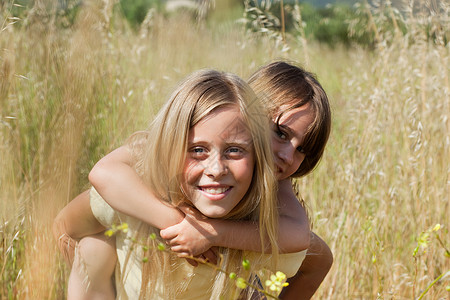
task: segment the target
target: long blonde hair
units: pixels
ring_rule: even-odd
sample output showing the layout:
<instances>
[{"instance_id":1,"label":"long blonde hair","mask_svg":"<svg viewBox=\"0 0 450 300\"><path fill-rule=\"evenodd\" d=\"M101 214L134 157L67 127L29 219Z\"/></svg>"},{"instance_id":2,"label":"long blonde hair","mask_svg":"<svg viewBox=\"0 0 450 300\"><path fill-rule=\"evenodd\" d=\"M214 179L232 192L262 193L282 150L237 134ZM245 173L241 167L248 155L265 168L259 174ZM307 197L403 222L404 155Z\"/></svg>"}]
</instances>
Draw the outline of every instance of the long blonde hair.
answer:
<instances>
[{"instance_id":1,"label":"long blonde hair","mask_svg":"<svg viewBox=\"0 0 450 300\"><path fill-rule=\"evenodd\" d=\"M158 198L174 206L187 201L182 191L182 172L187 150L189 130L212 111L220 107L232 105L238 106L244 123L250 131L255 155L255 165L252 181L248 191L240 202L225 218L229 219L252 220L259 223L262 252L267 251L266 245L270 245L275 262L278 254L277 238L278 230L278 215L276 195L277 182L273 172L273 156L270 144L267 113L262 107L249 85L236 75L212 70L202 70L194 73L185 79L172 94L169 100L160 111L147 131L136 134L128 142L134 152L136 160L136 169L146 183ZM180 260L173 255L156 250L156 241L148 239L150 245L148 256L152 263L144 264L141 297L150 297L158 278L164 277L159 282L165 283L164 292L168 299L177 292L170 288L170 269L175 269ZM231 249L223 249L225 269L239 272L243 252ZM219 272L216 276L220 279L215 282L213 287L214 295L220 296L226 288L225 278ZM139 230L147 236L153 229Z\"/></svg>"}]
</instances>

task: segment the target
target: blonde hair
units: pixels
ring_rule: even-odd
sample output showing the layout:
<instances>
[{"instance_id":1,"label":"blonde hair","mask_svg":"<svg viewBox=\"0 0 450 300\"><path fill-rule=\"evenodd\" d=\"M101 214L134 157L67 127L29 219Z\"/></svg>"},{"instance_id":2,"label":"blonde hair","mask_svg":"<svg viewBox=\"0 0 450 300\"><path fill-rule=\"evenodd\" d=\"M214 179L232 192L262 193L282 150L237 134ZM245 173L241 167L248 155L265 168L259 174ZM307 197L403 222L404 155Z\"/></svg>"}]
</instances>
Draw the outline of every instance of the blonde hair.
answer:
<instances>
[{"instance_id":1,"label":"blonde hair","mask_svg":"<svg viewBox=\"0 0 450 300\"><path fill-rule=\"evenodd\" d=\"M189 130L212 111L220 107L233 105L239 107L242 119L251 134L255 157L255 164L252 182L245 196L239 203L225 218L231 219L259 221L260 235L263 247L260 251L266 250L264 246L266 241L270 244L275 263L278 252L277 240L278 228L278 215L276 195L277 182L273 172L273 155L271 149L267 114L247 83L236 75L212 70L202 70L194 73L185 79L172 94L169 100L160 111L152 123L148 131L135 134L128 143L134 151L136 159L136 169L146 183L158 198L174 206L188 201L182 191L182 172L187 150ZM148 297L154 289L155 282L164 274L163 284L171 282L170 274L180 260L173 255L156 250L156 242L149 239L151 246L148 255L152 262L144 265L141 296ZM224 268L230 271L239 272L243 252L231 249L222 249ZM223 274L217 274L219 280L214 283L213 291L217 297L225 291L226 281ZM166 284L164 290L168 300L177 292L170 288L170 284ZM149 231L140 230L144 235Z\"/></svg>"},{"instance_id":2,"label":"blonde hair","mask_svg":"<svg viewBox=\"0 0 450 300\"><path fill-rule=\"evenodd\" d=\"M275 120L277 126L280 119L283 114L290 110L300 107L309 103L313 110L315 115L313 121L308 128L302 146L306 155L304 160L296 172L290 177L300 177L305 175L312 171L321 159L331 130L331 111L327 95L315 76L295 64L282 61L276 61L260 68L250 77L248 82L268 110L270 117ZM288 109L280 112L280 107L284 105L289 105Z\"/></svg>"}]
</instances>

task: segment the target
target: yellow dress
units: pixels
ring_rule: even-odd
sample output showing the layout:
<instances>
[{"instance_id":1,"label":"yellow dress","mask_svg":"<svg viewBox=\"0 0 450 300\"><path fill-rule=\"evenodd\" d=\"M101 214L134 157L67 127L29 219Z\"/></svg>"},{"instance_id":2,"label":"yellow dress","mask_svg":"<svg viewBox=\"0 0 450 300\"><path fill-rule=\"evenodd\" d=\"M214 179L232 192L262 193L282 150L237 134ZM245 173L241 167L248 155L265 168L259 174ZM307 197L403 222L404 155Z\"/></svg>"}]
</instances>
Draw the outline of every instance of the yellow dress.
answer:
<instances>
[{"instance_id":1,"label":"yellow dress","mask_svg":"<svg viewBox=\"0 0 450 300\"><path fill-rule=\"evenodd\" d=\"M93 187L90 192L90 203L93 214L102 225L109 228L114 224L127 223L129 227L128 233L117 232L116 237L116 249L118 260L115 276L117 293L117 299L122 300L130 300L139 299L139 294L141 285L142 265L141 260L137 251L133 251L127 263L125 272L121 271L125 263L126 258L132 243L130 239L139 227L142 222L136 219L118 212L111 208L98 193ZM211 288L214 278L214 271L209 267L201 264L197 267L193 267L183 259L181 266L175 273L173 285L176 287L183 287L176 299L193 300L211 299ZM295 275L301 264L306 254L306 250L298 253L282 254L279 257L279 261L276 270L285 273L287 277L291 277ZM163 299L167 300L162 293L162 289L158 289L158 283L151 299ZM265 259L266 267L269 266L270 259L270 255L264 255ZM252 252L247 252L246 255L251 262ZM261 254L252 253L260 258Z\"/></svg>"}]
</instances>

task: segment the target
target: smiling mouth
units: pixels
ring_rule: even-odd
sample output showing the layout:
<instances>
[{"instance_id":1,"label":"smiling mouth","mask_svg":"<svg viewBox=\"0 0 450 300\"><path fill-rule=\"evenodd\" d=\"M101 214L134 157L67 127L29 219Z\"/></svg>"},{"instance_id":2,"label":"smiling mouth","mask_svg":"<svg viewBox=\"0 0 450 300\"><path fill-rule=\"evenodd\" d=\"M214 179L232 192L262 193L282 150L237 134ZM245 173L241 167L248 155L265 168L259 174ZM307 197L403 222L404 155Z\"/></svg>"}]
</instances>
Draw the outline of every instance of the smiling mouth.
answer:
<instances>
[{"instance_id":1,"label":"smiling mouth","mask_svg":"<svg viewBox=\"0 0 450 300\"><path fill-rule=\"evenodd\" d=\"M208 187L202 188L204 187L199 187L200 190L209 194L215 195L222 194L226 192L232 188L230 187L220 187L214 188Z\"/></svg>"}]
</instances>

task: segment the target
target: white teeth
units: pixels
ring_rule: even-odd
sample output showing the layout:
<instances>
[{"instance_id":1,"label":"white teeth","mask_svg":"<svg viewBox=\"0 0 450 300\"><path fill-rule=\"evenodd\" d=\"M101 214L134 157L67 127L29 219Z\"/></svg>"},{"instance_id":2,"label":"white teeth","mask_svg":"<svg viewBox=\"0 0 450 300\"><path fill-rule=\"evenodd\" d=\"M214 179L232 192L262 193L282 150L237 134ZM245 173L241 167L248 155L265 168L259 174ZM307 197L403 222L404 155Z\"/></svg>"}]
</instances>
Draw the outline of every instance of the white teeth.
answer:
<instances>
[{"instance_id":1,"label":"white teeth","mask_svg":"<svg viewBox=\"0 0 450 300\"><path fill-rule=\"evenodd\" d=\"M224 188L202 188L203 191L208 193L211 194L221 194L227 191L229 188L222 187Z\"/></svg>"}]
</instances>

